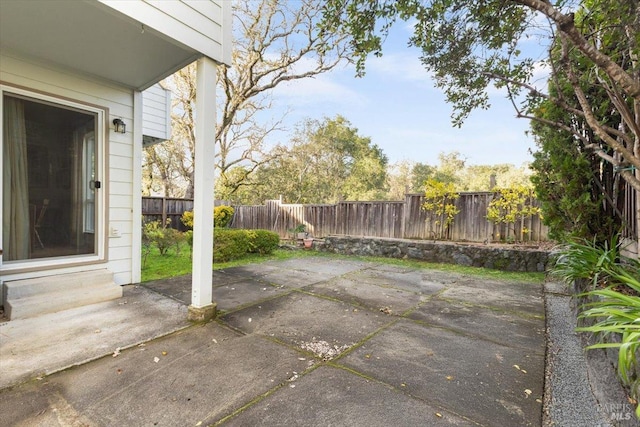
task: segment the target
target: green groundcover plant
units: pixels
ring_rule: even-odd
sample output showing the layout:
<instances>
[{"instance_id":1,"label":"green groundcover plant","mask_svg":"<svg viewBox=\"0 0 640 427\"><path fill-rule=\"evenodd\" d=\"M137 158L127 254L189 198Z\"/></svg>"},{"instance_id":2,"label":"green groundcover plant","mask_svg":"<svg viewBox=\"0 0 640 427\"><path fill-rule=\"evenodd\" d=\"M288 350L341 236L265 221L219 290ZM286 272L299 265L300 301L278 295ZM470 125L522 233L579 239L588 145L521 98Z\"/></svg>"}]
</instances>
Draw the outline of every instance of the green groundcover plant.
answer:
<instances>
[{"instance_id":1,"label":"green groundcover plant","mask_svg":"<svg viewBox=\"0 0 640 427\"><path fill-rule=\"evenodd\" d=\"M614 349L618 351L617 364L618 375L622 383L629 389L631 397L637 403L640 397L640 368L638 361L640 346L640 260L620 260L619 246L615 237L609 244L599 247L592 243L584 240L568 243L560 253L554 272L566 281L585 280L589 287L577 295L587 302L581 305L579 317L582 325L576 331L594 333L599 339L598 343L586 347L586 349ZM637 405L635 413L640 419L640 405Z\"/></svg>"}]
</instances>

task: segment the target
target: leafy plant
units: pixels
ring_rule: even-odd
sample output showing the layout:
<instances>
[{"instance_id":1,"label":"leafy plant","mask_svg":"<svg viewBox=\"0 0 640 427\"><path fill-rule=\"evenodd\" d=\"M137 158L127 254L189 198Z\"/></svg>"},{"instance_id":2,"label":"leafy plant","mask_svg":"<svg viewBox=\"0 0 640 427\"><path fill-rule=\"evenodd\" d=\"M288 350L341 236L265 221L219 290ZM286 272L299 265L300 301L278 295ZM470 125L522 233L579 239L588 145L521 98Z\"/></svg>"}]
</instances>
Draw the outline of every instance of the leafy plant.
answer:
<instances>
[{"instance_id":1,"label":"leafy plant","mask_svg":"<svg viewBox=\"0 0 640 427\"><path fill-rule=\"evenodd\" d=\"M181 217L181 221L189 230L193 230L193 225L194 215L193 211L184 211Z\"/></svg>"},{"instance_id":2,"label":"leafy plant","mask_svg":"<svg viewBox=\"0 0 640 427\"><path fill-rule=\"evenodd\" d=\"M421 208L427 212L427 221L430 228L430 232L436 238L441 239L446 238L449 227L453 222L455 216L460 212L455 203L460 194L455 191L455 187L453 183L445 183L432 178L425 180L425 197Z\"/></svg>"},{"instance_id":3,"label":"leafy plant","mask_svg":"<svg viewBox=\"0 0 640 427\"><path fill-rule=\"evenodd\" d=\"M496 196L489 204L487 211L487 219L496 224L503 223L507 225L507 239L509 236L509 227L510 223L515 241L524 241L524 236L530 232L524 225L524 219L531 216L540 214L540 209L530 204L534 198L533 189L523 185L517 185L511 187L500 189L496 191ZM519 221L521 222L519 237L516 234L515 224Z\"/></svg>"},{"instance_id":4,"label":"leafy plant","mask_svg":"<svg viewBox=\"0 0 640 427\"><path fill-rule=\"evenodd\" d=\"M618 349L617 371L622 383L629 388L632 396L637 402L640 397L640 370L638 364L638 355L640 348L640 260L630 260L625 265L619 261L619 248L617 237L613 237L610 243L600 246L585 240L570 242L563 249L553 272L567 282L583 279L589 280L593 288L578 295L588 301L580 306L579 318L584 326L576 327L577 331L594 333L599 339L598 343L586 347L586 349ZM636 416L640 419L640 404L636 409Z\"/></svg>"},{"instance_id":5,"label":"leafy plant","mask_svg":"<svg viewBox=\"0 0 640 427\"><path fill-rule=\"evenodd\" d=\"M180 231L170 228L170 219L167 219L165 224L162 224L162 221L158 220L148 222L143 225L142 235L143 247L146 243L147 246L153 245L157 247L161 255L165 255L170 247L175 246L178 254L180 250L180 244L184 241L184 237Z\"/></svg>"},{"instance_id":6,"label":"leafy plant","mask_svg":"<svg viewBox=\"0 0 640 427\"><path fill-rule=\"evenodd\" d=\"M306 227L304 224L300 224L295 227L296 228L289 229L289 231L295 234L298 233L302 233L306 232Z\"/></svg>"},{"instance_id":7,"label":"leafy plant","mask_svg":"<svg viewBox=\"0 0 640 427\"><path fill-rule=\"evenodd\" d=\"M263 255L270 254L279 246L279 238L278 234L267 230L262 230L226 229L215 229L214 234L214 243L213 254L214 262L228 262L228 261L241 258L251 253L255 253Z\"/></svg>"},{"instance_id":8,"label":"leafy plant","mask_svg":"<svg viewBox=\"0 0 640 427\"><path fill-rule=\"evenodd\" d=\"M214 227L223 228L228 227L233 217L234 212L234 208L230 206L218 206L214 208Z\"/></svg>"},{"instance_id":9,"label":"leafy plant","mask_svg":"<svg viewBox=\"0 0 640 427\"><path fill-rule=\"evenodd\" d=\"M251 232L247 230L237 229L215 229L214 233L213 262L225 262L236 259L241 258L252 251L252 239Z\"/></svg>"},{"instance_id":10,"label":"leafy plant","mask_svg":"<svg viewBox=\"0 0 640 427\"><path fill-rule=\"evenodd\" d=\"M617 262L620 256L617 236L615 236L609 241L599 246L595 241L591 241L584 239L574 239L560 248L558 257L553 270L553 274L562 280L568 283L575 281L589 281L594 287L597 285L606 286L609 279L609 273L612 269L616 268Z\"/></svg>"},{"instance_id":11,"label":"leafy plant","mask_svg":"<svg viewBox=\"0 0 640 427\"><path fill-rule=\"evenodd\" d=\"M640 347L640 279L640 268L635 268L634 275L619 265L607 272L615 283L604 289L597 289L581 294L591 301L582 306L583 310L579 316L580 319L592 319L596 322L592 325L576 328L577 331L592 332L600 337L600 342L587 347L587 349L599 349L613 348L618 349L618 361L617 365L618 375L623 383L630 388L631 393L636 401L640 398L640 371L637 358ZM640 404L636 409L636 416L640 419ZM628 295L628 288L632 289L637 295ZM616 335L617 339L613 337L605 341L606 336Z\"/></svg>"},{"instance_id":12,"label":"leafy plant","mask_svg":"<svg viewBox=\"0 0 640 427\"><path fill-rule=\"evenodd\" d=\"M228 227L233 217L234 212L234 208L230 206L226 206L222 205L214 208L214 227L221 228ZM193 227L194 215L193 211L184 211L181 217L181 221L187 228L192 229Z\"/></svg>"},{"instance_id":13,"label":"leafy plant","mask_svg":"<svg viewBox=\"0 0 640 427\"><path fill-rule=\"evenodd\" d=\"M280 241L279 235L277 233L267 230L257 229L253 231L253 239L251 252L261 254L261 255L270 254L276 249L278 248Z\"/></svg>"}]
</instances>

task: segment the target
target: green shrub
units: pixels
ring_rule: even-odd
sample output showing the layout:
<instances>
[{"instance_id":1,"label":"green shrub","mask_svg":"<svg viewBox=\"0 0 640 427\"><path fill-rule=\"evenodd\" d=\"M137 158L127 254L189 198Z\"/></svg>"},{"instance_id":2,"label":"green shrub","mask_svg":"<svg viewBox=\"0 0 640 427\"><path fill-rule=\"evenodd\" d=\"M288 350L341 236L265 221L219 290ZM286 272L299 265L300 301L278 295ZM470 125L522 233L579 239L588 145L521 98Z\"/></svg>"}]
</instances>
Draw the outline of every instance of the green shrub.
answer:
<instances>
[{"instance_id":1,"label":"green shrub","mask_svg":"<svg viewBox=\"0 0 640 427\"><path fill-rule=\"evenodd\" d=\"M251 252L261 254L261 255L270 254L276 249L278 248L280 241L279 235L276 233L268 230L258 229L257 230L253 230L254 236L252 244L252 248Z\"/></svg>"},{"instance_id":2,"label":"green shrub","mask_svg":"<svg viewBox=\"0 0 640 427\"><path fill-rule=\"evenodd\" d=\"M189 247L193 248L193 230L186 230L188 231L184 232L184 237Z\"/></svg>"},{"instance_id":3,"label":"green shrub","mask_svg":"<svg viewBox=\"0 0 640 427\"><path fill-rule=\"evenodd\" d=\"M215 262L225 262L241 258L250 253L256 253L262 255L270 254L279 246L279 238L278 234L267 230L251 230L218 228L214 228L214 239L213 258Z\"/></svg>"},{"instance_id":4,"label":"green shrub","mask_svg":"<svg viewBox=\"0 0 640 427\"><path fill-rule=\"evenodd\" d=\"M233 218L234 210L231 206L219 206L214 208L214 227L219 228L229 227L228 226Z\"/></svg>"},{"instance_id":5,"label":"green shrub","mask_svg":"<svg viewBox=\"0 0 640 427\"><path fill-rule=\"evenodd\" d=\"M225 262L243 257L252 251L251 234L248 230L216 228L214 232L214 239L213 258L214 262Z\"/></svg>"},{"instance_id":6,"label":"green shrub","mask_svg":"<svg viewBox=\"0 0 640 427\"><path fill-rule=\"evenodd\" d=\"M170 228L170 219L167 220L164 226L160 220L152 221L143 224L142 237L143 244L153 245L157 247L161 255L165 255L171 246L175 246L178 254L180 250L180 244L184 241L184 237L180 231Z\"/></svg>"},{"instance_id":7,"label":"green shrub","mask_svg":"<svg viewBox=\"0 0 640 427\"><path fill-rule=\"evenodd\" d=\"M194 216L193 211L184 211L181 217L181 221L185 226L186 227L191 230L193 229L193 220Z\"/></svg>"},{"instance_id":8,"label":"green shrub","mask_svg":"<svg viewBox=\"0 0 640 427\"><path fill-rule=\"evenodd\" d=\"M230 206L219 206L214 208L214 228L223 228L228 227L233 217L234 212L234 208ZM188 229L193 229L193 225L194 215L193 211L184 211L181 217L181 221Z\"/></svg>"}]
</instances>

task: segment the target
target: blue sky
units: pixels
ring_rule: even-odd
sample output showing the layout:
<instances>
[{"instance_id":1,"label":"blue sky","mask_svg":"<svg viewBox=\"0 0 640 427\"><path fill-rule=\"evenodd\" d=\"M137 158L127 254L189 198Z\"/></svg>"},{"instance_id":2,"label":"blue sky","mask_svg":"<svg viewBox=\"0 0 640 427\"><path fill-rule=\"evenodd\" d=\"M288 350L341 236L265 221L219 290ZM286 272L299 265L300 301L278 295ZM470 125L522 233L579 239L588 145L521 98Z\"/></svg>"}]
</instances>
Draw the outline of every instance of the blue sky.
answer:
<instances>
[{"instance_id":1,"label":"blue sky","mask_svg":"<svg viewBox=\"0 0 640 427\"><path fill-rule=\"evenodd\" d=\"M404 160L434 164L438 164L438 154L442 152L459 151L468 164L487 164L510 163L518 166L533 159L528 150L536 148L533 139L524 133L530 126L527 120L515 118L515 111L504 95L492 88L491 109L474 111L461 128L456 128L451 125L452 106L446 103L442 92L434 86L433 82L419 61L420 52L416 49L407 47L408 29L407 24L395 26L391 35L384 43L382 58L369 57L366 66L366 76L356 79L353 67L342 67L315 78L292 82L277 88L272 95L276 113L289 109L285 122L289 128L306 118L319 119L341 115L350 121L358 130L360 135L371 138L372 142L381 147L391 163Z\"/></svg>"}]
</instances>

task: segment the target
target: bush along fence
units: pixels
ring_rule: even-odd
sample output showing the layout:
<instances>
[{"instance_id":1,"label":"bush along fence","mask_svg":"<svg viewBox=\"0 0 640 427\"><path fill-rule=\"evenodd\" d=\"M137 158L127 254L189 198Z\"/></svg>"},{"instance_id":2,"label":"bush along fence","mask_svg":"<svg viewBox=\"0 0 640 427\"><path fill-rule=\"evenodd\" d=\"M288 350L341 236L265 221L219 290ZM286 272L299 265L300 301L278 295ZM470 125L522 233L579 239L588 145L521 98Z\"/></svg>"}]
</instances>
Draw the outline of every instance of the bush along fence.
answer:
<instances>
[{"instance_id":1,"label":"bush along fence","mask_svg":"<svg viewBox=\"0 0 640 427\"><path fill-rule=\"evenodd\" d=\"M193 211L193 199L174 198L166 197L142 197L142 207L143 223L158 221L162 224L174 229L181 231L186 231L190 228L185 226L181 219L184 212ZM215 201L215 206L228 205L226 201Z\"/></svg>"},{"instance_id":2,"label":"bush along fence","mask_svg":"<svg viewBox=\"0 0 640 427\"><path fill-rule=\"evenodd\" d=\"M295 229L301 225L314 237L321 238L331 235L343 235L432 240L443 239L474 242L515 241L533 242L547 240L548 231L537 210L538 202L529 196L525 198L525 205L534 207L526 214L518 215L505 209L504 204L495 208L496 216L493 222L487 219L489 207L493 201L503 199L498 192L475 192L471 193L459 193L455 199L451 198L449 202L454 204L450 211L456 212L452 220L446 224L446 230L434 222L440 218L425 209L425 194L407 194L404 201L347 201L334 204L285 204L278 200L267 200L264 205L248 206L234 206L235 212L230 227L246 229L266 229L278 233L281 238L291 238ZM178 228L182 226L179 218L183 212L193 209L192 200L144 197L142 203L145 220L171 218L170 226ZM218 201L216 205L225 204Z\"/></svg>"}]
</instances>

